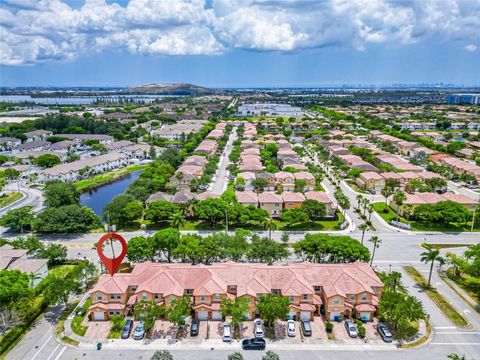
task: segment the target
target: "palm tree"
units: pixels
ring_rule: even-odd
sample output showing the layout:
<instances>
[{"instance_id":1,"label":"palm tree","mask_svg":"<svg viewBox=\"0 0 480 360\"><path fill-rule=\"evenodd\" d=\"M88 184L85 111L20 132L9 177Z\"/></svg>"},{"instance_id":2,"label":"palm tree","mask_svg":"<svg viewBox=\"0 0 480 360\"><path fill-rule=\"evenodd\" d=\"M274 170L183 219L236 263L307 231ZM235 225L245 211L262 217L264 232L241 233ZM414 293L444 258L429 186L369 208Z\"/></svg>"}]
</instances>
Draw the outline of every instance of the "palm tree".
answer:
<instances>
[{"instance_id":1,"label":"palm tree","mask_svg":"<svg viewBox=\"0 0 480 360\"><path fill-rule=\"evenodd\" d=\"M430 262L430 268L428 281L427 286L430 287L431 279L434 263L436 261L440 261L441 258L439 249L434 248L427 244L422 244L422 245L427 251L421 253L421 261L427 264Z\"/></svg>"},{"instance_id":2,"label":"palm tree","mask_svg":"<svg viewBox=\"0 0 480 360\"><path fill-rule=\"evenodd\" d=\"M414 209L412 205L411 205L408 204L403 207L403 212L404 216L409 222L410 218L413 214Z\"/></svg>"},{"instance_id":3,"label":"palm tree","mask_svg":"<svg viewBox=\"0 0 480 360\"><path fill-rule=\"evenodd\" d=\"M371 221L371 217L374 210L374 208L372 204L370 203L367 208L367 212L369 213L368 221L370 222Z\"/></svg>"},{"instance_id":4,"label":"palm tree","mask_svg":"<svg viewBox=\"0 0 480 360\"><path fill-rule=\"evenodd\" d=\"M362 231L362 235L361 242L362 246L364 243L364 238L365 232L369 227L370 226L365 223L363 223L357 228Z\"/></svg>"},{"instance_id":5,"label":"palm tree","mask_svg":"<svg viewBox=\"0 0 480 360\"><path fill-rule=\"evenodd\" d=\"M404 192L399 190L394 195L394 201L397 207L396 210L396 220L398 223L400 207L402 206L407 197L405 193Z\"/></svg>"},{"instance_id":6,"label":"palm tree","mask_svg":"<svg viewBox=\"0 0 480 360\"><path fill-rule=\"evenodd\" d=\"M360 207L363 200L363 196L360 194L359 193L356 197L357 203L357 207L360 211Z\"/></svg>"},{"instance_id":7,"label":"palm tree","mask_svg":"<svg viewBox=\"0 0 480 360\"><path fill-rule=\"evenodd\" d=\"M179 229L184 226L186 222L184 217L182 213L180 212L178 212L173 214L170 221L170 225L175 228Z\"/></svg>"},{"instance_id":8,"label":"palm tree","mask_svg":"<svg viewBox=\"0 0 480 360\"><path fill-rule=\"evenodd\" d=\"M33 288L35 284L35 281L40 279L42 278L40 274L36 274L32 272L28 274L29 285L31 289L32 288Z\"/></svg>"},{"instance_id":9,"label":"palm tree","mask_svg":"<svg viewBox=\"0 0 480 360\"><path fill-rule=\"evenodd\" d=\"M396 290L397 283L398 283L401 277L401 273L395 271L390 274L390 277L392 281L392 289L394 293Z\"/></svg>"},{"instance_id":10,"label":"palm tree","mask_svg":"<svg viewBox=\"0 0 480 360\"><path fill-rule=\"evenodd\" d=\"M371 259L370 266L372 266L375 254L376 248L380 248L379 247L382 241L381 240L378 236L372 236L369 240L373 245L372 255Z\"/></svg>"},{"instance_id":11,"label":"palm tree","mask_svg":"<svg viewBox=\"0 0 480 360\"><path fill-rule=\"evenodd\" d=\"M456 360L467 360L465 355L460 355L453 353L452 353L447 356L449 358L447 359Z\"/></svg>"},{"instance_id":12,"label":"palm tree","mask_svg":"<svg viewBox=\"0 0 480 360\"><path fill-rule=\"evenodd\" d=\"M269 239L271 240L272 231L276 230L277 226L275 222L270 218L264 218L266 219L262 220L262 227L269 231Z\"/></svg>"},{"instance_id":13,"label":"palm tree","mask_svg":"<svg viewBox=\"0 0 480 360\"><path fill-rule=\"evenodd\" d=\"M363 215L366 216L366 210L369 205L370 205L370 201L366 198L364 198L363 203Z\"/></svg>"},{"instance_id":14,"label":"palm tree","mask_svg":"<svg viewBox=\"0 0 480 360\"><path fill-rule=\"evenodd\" d=\"M392 195L394 191L392 187L390 186L385 185L381 192L381 193L385 198L385 205L384 209L388 208L387 207L388 198Z\"/></svg>"}]
</instances>

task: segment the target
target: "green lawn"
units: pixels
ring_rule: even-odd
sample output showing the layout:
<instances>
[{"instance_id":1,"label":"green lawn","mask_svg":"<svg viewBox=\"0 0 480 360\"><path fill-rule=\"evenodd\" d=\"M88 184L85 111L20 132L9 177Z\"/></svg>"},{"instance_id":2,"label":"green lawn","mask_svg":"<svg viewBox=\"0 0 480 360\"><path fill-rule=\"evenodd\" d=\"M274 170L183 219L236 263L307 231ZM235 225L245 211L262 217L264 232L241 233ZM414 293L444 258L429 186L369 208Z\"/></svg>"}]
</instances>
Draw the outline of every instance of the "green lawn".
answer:
<instances>
[{"instance_id":1,"label":"green lawn","mask_svg":"<svg viewBox=\"0 0 480 360\"><path fill-rule=\"evenodd\" d=\"M480 305L480 293L479 288L472 285L473 281L471 282L468 280L474 280L472 277L466 274L461 274L461 276L457 276L454 274L453 267L451 267L446 270L447 277L451 280L463 290L475 301Z\"/></svg>"},{"instance_id":2,"label":"green lawn","mask_svg":"<svg viewBox=\"0 0 480 360\"><path fill-rule=\"evenodd\" d=\"M2 196L0 196L0 208L10 204L19 199L23 197L23 196L21 193L17 192L9 192L7 193L6 193Z\"/></svg>"},{"instance_id":3,"label":"green lawn","mask_svg":"<svg viewBox=\"0 0 480 360\"><path fill-rule=\"evenodd\" d=\"M110 172L99 174L93 177L83 180L74 183L75 187L80 191L86 191L93 187L102 185L103 183L107 183L115 179L123 176L129 173L144 169L148 166L146 165L133 165L122 169L118 169Z\"/></svg>"},{"instance_id":4,"label":"green lawn","mask_svg":"<svg viewBox=\"0 0 480 360\"><path fill-rule=\"evenodd\" d=\"M410 225L412 231L427 231L450 232L471 232L471 222L467 222L466 226L463 224L452 223L448 225L437 223L425 223L414 221L408 221L400 216L399 221ZM392 220L396 220L396 214L394 210L388 206L386 207L388 211L387 213L384 212L385 204L384 202L377 202L373 204L374 209L389 225ZM475 223L474 231L480 231L480 221Z\"/></svg>"},{"instance_id":5,"label":"green lawn","mask_svg":"<svg viewBox=\"0 0 480 360\"><path fill-rule=\"evenodd\" d=\"M75 316L72 320L71 325L72 331L76 334L80 336L84 336L88 328L80 324L83 322L84 316Z\"/></svg>"},{"instance_id":6,"label":"green lawn","mask_svg":"<svg viewBox=\"0 0 480 360\"><path fill-rule=\"evenodd\" d=\"M404 268L413 280L424 289L425 292L430 298L437 306L442 312L454 325L459 326L465 326L468 324L464 317L435 289L427 286L427 282L423 275L418 272L414 267L410 266L405 266Z\"/></svg>"},{"instance_id":7,"label":"green lawn","mask_svg":"<svg viewBox=\"0 0 480 360\"><path fill-rule=\"evenodd\" d=\"M122 323L120 330L116 331L112 329L111 329L107 337L109 339L116 339L120 338L121 333L126 322L126 319L124 319L123 318Z\"/></svg>"}]
</instances>

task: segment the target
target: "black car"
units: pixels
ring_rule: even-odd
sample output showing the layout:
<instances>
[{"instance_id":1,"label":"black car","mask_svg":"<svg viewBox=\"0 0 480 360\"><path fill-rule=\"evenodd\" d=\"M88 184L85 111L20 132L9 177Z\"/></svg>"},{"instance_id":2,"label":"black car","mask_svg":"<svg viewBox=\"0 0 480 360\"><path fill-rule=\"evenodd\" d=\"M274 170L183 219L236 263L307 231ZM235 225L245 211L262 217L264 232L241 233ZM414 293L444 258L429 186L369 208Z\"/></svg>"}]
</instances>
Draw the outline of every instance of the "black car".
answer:
<instances>
[{"instance_id":1,"label":"black car","mask_svg":"<svg viewBox=\"0 0 480 360\"><path fill-rule=\"evenodd\" d=\"M264 339L260 338L253 338L249 339L246 339L242 341L242 349L245 350L263 350L265 349L266 343Z\"/></svg>"},{"instance_id":2,"label":"black car","mask_svg":"<svg viewBox=\"0 0 480 360\"><path fill-rule=\"evenodd\" d=\"M127 339L131 336L130 335L133 325L133 321L131 320L127 320L121 334L121 338L123 339Z\"/></svg>"},{"instance_id":3,"label":"black car","mask_svg":"<svg viewBox=\"0 0 480 360\"><path fill-rule=\"evenodd\" d=\"M390 343L392 342L392 335L389 329L385 324L381 323L380 322L377 326L377 330L379 334L385 342Z\"/></svg>"},{"instance_id":4,"label":"black car","mask_svg":"<svg viewBox=\"0 0 480 360\"><path fill-rule=\"evenodd\" d=\"M198 336L199 332L200 321L197 319L193 319L191 324L190 331L190 335L193 336Z\"/></svg>"},{"instance_id":5,"label":"black car","mask_svg":"<svg viewBox=\"0 0 480 360\"><path fill-rule=\"evenodd\" d=\"M310 321L306 320L302 320L301 323L301 327L303 335L307 337L312 336L312 330L311 326Z\"/></svg>"}]
</instances>

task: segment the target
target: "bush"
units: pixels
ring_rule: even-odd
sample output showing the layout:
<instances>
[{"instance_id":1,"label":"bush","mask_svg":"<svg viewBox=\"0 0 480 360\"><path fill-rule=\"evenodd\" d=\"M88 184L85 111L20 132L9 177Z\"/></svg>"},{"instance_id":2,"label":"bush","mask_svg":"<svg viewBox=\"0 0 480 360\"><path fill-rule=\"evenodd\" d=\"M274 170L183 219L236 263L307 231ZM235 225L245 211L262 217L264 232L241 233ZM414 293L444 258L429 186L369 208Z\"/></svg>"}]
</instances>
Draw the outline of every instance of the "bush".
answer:
<instances>
[{"instance_id":1,"label":"bush","mask_svg":"<svg viewBox=\"0 0 480 360\"><path fill-rule=\"evenodd\" d=\"M174 359L170 352L166 350L162 350L160 351L156 351L152 357L151 360L172 360Z\"/></svg>"},{"instance_id":2,"label":"bush","mask_svg":"<svg viewBox=\"0 0 480 360\"><path fill-rule=\"evenodd\" d=\"M234 352L234 353L229 354L227 358L227 360L242 360L244 359L242 354L238 352Z\"/></svg>"},{"instance_id":3,"label":"bush","mask_svg":"<svg viewBox=\"0 0 480 360\"><path fill-rule=\"evenodd\" d=\"M364 338L366 334L366 330L365 327L361 326L358 326L358 332L360 337L363 338Z\"/></svg>"},{"instance_id":4,"label":"bush","mask_svg":"<svg viewBox=\"0 0 480 360\"><path fill-rule=\"evenodd\" d=\"M262 360L280 360L280 359L279 355L272 351L267 351L263 357L262 356Z\"/></svg>"},{"instance_id":5,"label":"bush","mask_svg":"<svg viewBox=\"0 0 480 360\"><path fill-rule=\"evenodd\" d=\"M331 322L327 322L325 326L326 330L327 333L331 333L333 330L333 324Z\"/></svg>"}]
</instances>

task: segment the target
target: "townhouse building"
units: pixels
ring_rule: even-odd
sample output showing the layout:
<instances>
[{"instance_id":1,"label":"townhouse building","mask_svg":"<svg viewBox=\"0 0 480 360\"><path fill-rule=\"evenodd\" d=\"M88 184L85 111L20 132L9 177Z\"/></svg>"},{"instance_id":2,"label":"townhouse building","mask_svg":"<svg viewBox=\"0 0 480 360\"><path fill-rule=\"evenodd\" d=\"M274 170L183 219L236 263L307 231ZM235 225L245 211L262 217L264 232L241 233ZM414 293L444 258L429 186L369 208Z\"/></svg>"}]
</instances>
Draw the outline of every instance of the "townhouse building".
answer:
<instances>
[{"instance_id":1,"label":"townhouse building","mask_svg":"<svg viewBox=\"0 0 480 360\"><path fill-rule=\"evenodd\" d=\"M0 137L0 150L3 151L10 151L15 148L16 148L22 144L21 140L16 138L10 137Z\"/></svg>"},{"instance_id":2,"label":"townhouse building","mask_svg":"<svg viewBox=\"0 0 480 360\"><path fill-rule=\"evenodd\" d=\"M83 159L69 163L61 164L41 171L38 175L38 181L42 183L53 180L59 180L67 182L74 182L88 177L95 174L110 171L127 166L129 162L128 160L128 156L118 153L111 153L97 156Z\"/></svg>"},{"instance_id":3,"label":"townhouse building","mask_svg":"<svg viewBox=\"0 0 480 360\"><path fill-rule=\"evenodd\" d=\"M366 263L328 264L299 263L284 265L273 265L229 262L212 264L207 266L202 264L194 265L179 263L152 263L147 261L134 266L132 273L118 273L113 276L105 274L100 277L90 294L92 302L87 314L89 320L106 320L116 315L124 316L132 313L136 303L143 300L150 300L169 308L174 300L187 295L190 299L192 316L200 320L222 320L221 309L221 301L225 298L245 298L248 304L247 319L259 318L259 313L256 307L262 295L273 293L289 298L289 318L313 321L317 315L324 314L328 320L337 320L354 317L366 321L372 321L377 311L379 301L383 288L383 284L371 267Z\"/></svg>"},{"instance_id":4,"label":"townhouse building","mask_svg":"<svg viewBox=\"0 0 480 360\"><path fill-rule=\"evenodd\" d=\"M53 135L54 134L50 131L44 130L36 130L34 131L26 132L25 135L27 138L26 142L43 141L44 141L49 137Z\"/></svg>"}]
</instances>

